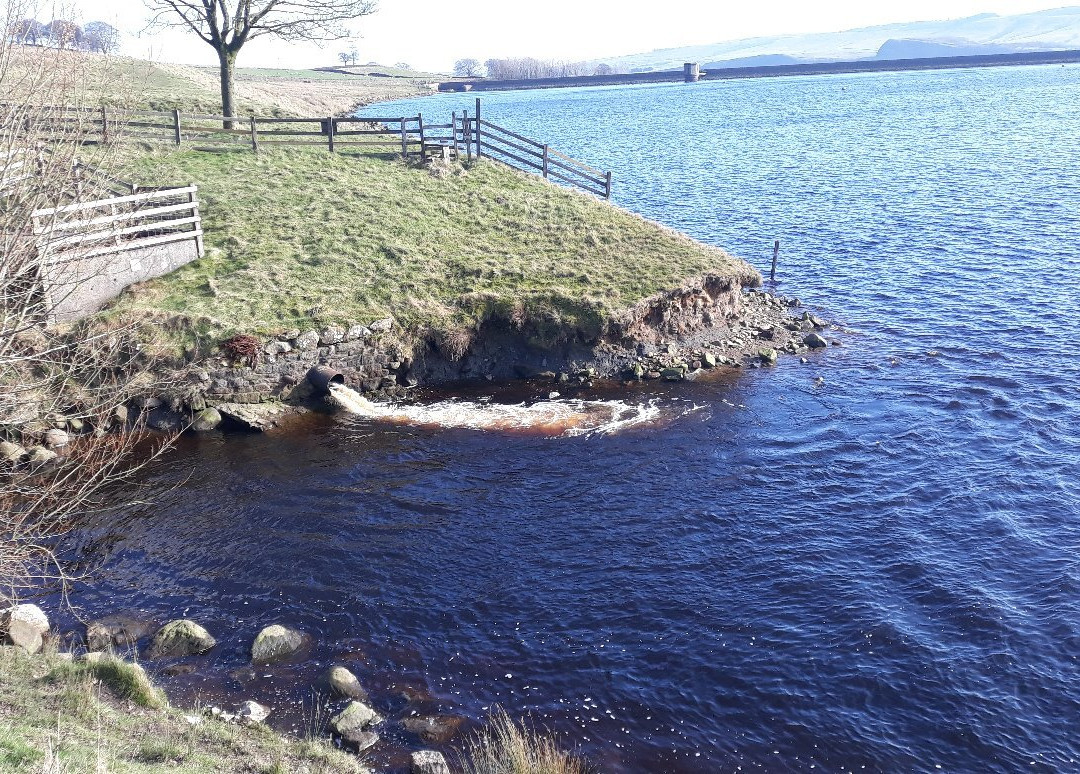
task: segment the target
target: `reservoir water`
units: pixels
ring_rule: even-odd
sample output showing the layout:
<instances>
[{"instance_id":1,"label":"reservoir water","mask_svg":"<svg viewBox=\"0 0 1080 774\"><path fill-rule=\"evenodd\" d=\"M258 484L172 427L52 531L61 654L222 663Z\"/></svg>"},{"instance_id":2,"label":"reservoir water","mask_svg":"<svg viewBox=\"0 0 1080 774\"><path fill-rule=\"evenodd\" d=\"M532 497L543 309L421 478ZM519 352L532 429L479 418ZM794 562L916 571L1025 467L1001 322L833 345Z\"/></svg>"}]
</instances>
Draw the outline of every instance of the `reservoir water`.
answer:
<instances>
[{"instance_id":1,"label":"reservoir water","mask_svg":"<svg viewBox=\"0 0 1080 774\"><path fill-rule=\"evenodd\" d=\"M512 425L388 422L356 415L313 416L292 433L185 439L165 466L143 477L144 502L85 535L87 550L106 560L93 585L77 587L72 598L88 615L110 613L124 601L161 621L187 614L205 624L221 643L191 674L162 678L174 698L271 703L279 726L304 728L312 680L332 661L352 667L382 713L447 712L480 722L495 704L554 730L608 772L707 772L740 770L1055 771L1080 768L1080 110L1080 66L769 79L647 87L484 94L486 117L615 173L615 202L766 267L774 238L782 241L778 288L840 325L843 345L799 361L676 385L597 389L587 399L646 407L649 419L609 432L527 432ZM249 673L246 649L260 627L287 622L315 635L316 646L302 662ZM441 116L473 105L466 95L444 95L369 111ZM479 385L460 395L504 406L548 398L547 392ZM391 723L384 736L405 747L417 742Z\"/></svg>"}]
</instances>

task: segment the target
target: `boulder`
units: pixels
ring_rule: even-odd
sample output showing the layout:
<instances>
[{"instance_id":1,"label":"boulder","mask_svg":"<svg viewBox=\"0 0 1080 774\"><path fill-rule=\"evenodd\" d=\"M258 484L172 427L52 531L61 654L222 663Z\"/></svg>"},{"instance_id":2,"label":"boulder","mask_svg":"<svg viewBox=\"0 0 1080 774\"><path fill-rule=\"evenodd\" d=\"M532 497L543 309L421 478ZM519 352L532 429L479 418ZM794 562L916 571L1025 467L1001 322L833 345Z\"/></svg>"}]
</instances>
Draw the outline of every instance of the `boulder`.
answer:
<instances>
[{"instance_id":1,"label":"boulder","mask_svg":"<svg viewBox=\"0 0 1080 774\"><path fill-rule=\"evenodd\" d=\"M327 674L327 680L333 692L338 695L347 698L360 701L367 701L368 697L365 691L354 674L346 668L339 666L333 666Z\"/></svg>"},{"instance_id":2,"label":"boulder","mask_svg":"<svg viewBox=\"0 0 1080 774\"><path fill-rule=\"evenodd\" d=\"M194 418L191 427L195 432L208 432L217 428L222 423L223 418L220 412L216 409L212 407L208 407L199 412Z\"/></svg>"},{"instance_id":3,"label":"boulder","mask_svg":"<svg viewBox=\"0 0 1080 774\"><path fill-rule=\"evenodd\" d=\"M660 373L660 377L666 381L682 381L684 378L684 372L682 368L671 367L663 369Z\"/></svg>"},{"instance_id":4,"label":"boulder","mask_svg":"<svg viewBox=\"0 0 1080 774\"><path fill-rule=\"evenodd\" d=\"M29 653L36 653L41 650L44 643L44 639L50 628L49 620L43 611L34 604L20 604L0 612L0 630L3 634L3 641L7 644L15 645L22 648Z\"/></svg>"},{"instance_id":5,"label":"boulder","mask_svg":"<svg viewBox=\"0 0 1080 774\"><path fill-rule=\"evenodd\" d=\"M778 361L778 354L776 350L772 348L767 348L759 351L759 357L761 362L768 365L775 365Z\"/></svg>"},{"instance_id":6,"label":"boulder","mask_svg":"<svg viewBox=\"0 0 1080 774\"><path fill-rule=\"evenodd\" d=\"M89 623L86 631L87 646L90 651L104 651L111 647L123 648L134 644L141 638L150 633L151 624L123 614L117 614L98 619Z\"/></svg>"},{"instance_id":7,"label":"boulder","mask_svg":"<svg viewBox=\"0 0 1080 774\"><path fill-rule=\"evenodd\" d=\"M422 750L411 753L410 774L452 774L446 759L441 753L431 750Z\"/></svg>"},{"instance_id":8,"label":"boulder","mask_svg":"<svg viewBox=\"0 0 1080 774\"><path fill-rule=\"evenodd\" d=\"M205 653L217 644L215 639L198 623L185 619L169 622L155 634L147 653L148 658L174 658Z\"/></svg>"},{"instance_id":9,"label":"boulder","mask_svg":"<svg viewBox=\"0 0 1080 774\"><path fill-rule=\"evenodd\" d=\"M394 325L394 319L389 317L371 323L368 327L374 333L387 333L391 331Z\"/></svg>"},{"instance_id":10,"label":"boulder","mask_svg":"<svg viewBox=\"0 0 1080 774\"><path fill-rule=\"evenodd\" d=\"M305 642L305 637L301 632L278 625L272 625L263 629L256 637L252 647L252 658L254 662L265 663L281 660L293 655L301 649Z\"/></svg>"},{"instance_id":11,"label":"boulder","mask_svg":"<svg viewBox=\"0 0 1080 774\"><path fill-rule=\"evenodd\" d=\"M241 706L238 715L240 721L246 724L256 724L264 722L270 713L270 709L253 701L246 701Z\"/></svg>"},{"instance_id":12,"label":"boulder","mask_svg":"<svg viewBox=\"0 0 1080 774\"><path fill-rule=\"evenodd\" d=\"M287 408L274 404L262 404L224 403L216 406L217 411L223 418L244 429L254 432L263 432L276 426L276 418L285 413Z\"/></svg>"},{"instance_id":13,"label":"boulder","mask_svg":"<svg viewBox=\"0 0 1080 774\"><path fill-rule=\"evenodd\" d=\"M44 465L58 458L57 453L41 446L35 446L28 449L29 457L29 463L34 466Z\"/></svg>"},{"instance_id":14,"label":"boulder","mask_svg":"<svg viewBox=\"0 0 1080 774\"><path fill-rule=\"evenodd\" d=\"M423 717L410 717L403 720L402 724L406 730L418 736L425 744L440 745L445 744L458 734L465 723L465 719L459 716L447 715L435 715Z\"/></svg>"},{"instance_id":15,"label":"boulder","mask_svg":"<svg viewBox=\"0 0 1080 774\"><path fill-rule=\"evenodd\" d=\"M701 361L704 367L710 369L716 367L717 363L716 356L711 352L706 351L702 355Z\"/></svg>"},{"instance_id":16,"label":"boulder","mask_svg":"<svg viewBox=\"0 0 1080 774\"><path fill-rule=\"evenodd\" d=\"M352 326L346 331L345 340L351 341L368 338L372 334L371 330L365 326L357 324Z\"/></svg>"},{"instance_id":17,"label":"boulder","mask_svg":"<svg viewBox=\"0 0 1080 774\"><path fill-rule=\"evenodd\" d=\"M7 441L0 441L0 462L4 462L12 464L18 463L27 453L25 448L18 444Z\"/></svg>"},{"instance_id":18,"label":"boulder","mask_svg":"<svg viewBox=\"0 0 1080 774\"><path fill-rule=\"evenodd\" d=\"M309 350L316 349L319 345L319 332L312 330L301 333L294 341L294 345L297 350Z\"/></svg>"},{"instance_id":19,"label":"boulder","mask_svg":"<svg viewBox=\"0 0 1080 774\"><path fill-rule=\"evenodd\" d=\"M813 332L804 337L803 342L805 345L815 349L828 347L825 339L817 333Z\"/></svg>"},{"instance_id":20,"label":"boulder","mask_svg":"<svg viewBox=\"0 0 1080 774\"><path fill-rule=\"evenodd\" d=\"M346 330L339 326L329 326L320 333L319 340L320 346L328 346L337 344L343 341L346 336Z\"/></svg>"},{"instance_id":21,"label":"boulder","mask_svg":"<svg viewBox=\"0 0 1080 774\"><path fill-rule=\"evenodd\" d=\"M351 701L343 711L332 718L329 723L330 729L344 740L356 746L362 750L375 744L378 740L378 736L367 729L381 722L382 718L369 706L359 701Z\"/></svg>"}]
</instances>

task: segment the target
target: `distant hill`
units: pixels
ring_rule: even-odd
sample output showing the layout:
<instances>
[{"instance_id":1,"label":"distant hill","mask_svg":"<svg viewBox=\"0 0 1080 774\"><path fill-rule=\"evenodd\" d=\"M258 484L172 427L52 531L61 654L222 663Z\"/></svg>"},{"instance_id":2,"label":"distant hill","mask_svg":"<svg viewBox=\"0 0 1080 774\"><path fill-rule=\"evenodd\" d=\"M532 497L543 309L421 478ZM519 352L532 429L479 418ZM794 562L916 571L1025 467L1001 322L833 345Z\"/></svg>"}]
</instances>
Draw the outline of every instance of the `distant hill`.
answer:
<instances>
[{"instance_id":1,"label":"distant hill","mask_svg":"<svg viewBox=\"0 0 1080 774\"><path fill-rule=\"evenodd\" d=\"M847 60L913 58L989 53L1003 53L1046 50L1080 49L1080 6L1008 16L982 14L962 19L881 25L832 33L763 37L654 51L605 60L624 72L640 72L679 69L683 62L694 61L715 69L728 67Z\"/></svg>"}]
</instances>

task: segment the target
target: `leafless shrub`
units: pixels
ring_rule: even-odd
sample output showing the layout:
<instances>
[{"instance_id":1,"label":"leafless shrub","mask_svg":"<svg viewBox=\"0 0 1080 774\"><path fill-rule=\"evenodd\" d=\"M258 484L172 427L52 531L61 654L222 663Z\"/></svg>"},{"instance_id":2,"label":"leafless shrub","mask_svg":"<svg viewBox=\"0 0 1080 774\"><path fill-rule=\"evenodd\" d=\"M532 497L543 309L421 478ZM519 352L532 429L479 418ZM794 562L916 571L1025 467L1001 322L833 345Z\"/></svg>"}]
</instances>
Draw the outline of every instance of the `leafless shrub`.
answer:
<instances>
[{"instance_id":1,"label":"leafless shrub","mask_svg":"<svg viewBox=\"0 0 1080 774\"><path fill-rule=\"evenodd\" d=\"M64 580L68 574L56 557L60 539L83 519L107 506L113 485L137 468L135 452L143 438L144 417L132 416L122 423L125 401L154 389L151 361L132 328L86 324L56 326L54 312L60 302L44 281L53 264L53 235L65 234L65 213L39 213L99 197L85 175L85 165L108 168L113 150L93 129L94 113L84 105L83 92L93 76L87 55L53 48L25 47L7 37L0 46L0 210L0 439L12 445L0 467L0 607L47 580ZM0 25L7 30L12 21L31 16L24 0L0 0ZM156 455L164 443L156 443L138 456L144 463ZM58 454L39 447L48 438ZM61 115L52 106L77 107ZM78 254L78 248L65 249L65 259Z\"/></svg>"},{"instance_id":2,"label":"leafless shrub","mask_svg":"<svg viewBox=\"0 0 1080 774\"><path fill-rule=\"evenodd\" d=\"M245 334L241 334L232 337L222 344L222 348L229 359L246 364L250 368L254 368L257 363L261 349L261 345L258 339L253 336Z\"/></svg>"}]
</instances>

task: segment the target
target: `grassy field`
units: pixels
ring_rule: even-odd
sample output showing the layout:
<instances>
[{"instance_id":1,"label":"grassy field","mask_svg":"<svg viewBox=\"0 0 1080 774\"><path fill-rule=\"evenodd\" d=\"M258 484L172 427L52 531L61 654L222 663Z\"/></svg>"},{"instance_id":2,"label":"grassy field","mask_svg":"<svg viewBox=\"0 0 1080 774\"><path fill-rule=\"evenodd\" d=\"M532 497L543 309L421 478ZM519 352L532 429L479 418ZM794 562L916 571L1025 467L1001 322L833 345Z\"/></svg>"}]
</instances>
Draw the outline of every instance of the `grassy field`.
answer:
<instances>
[{"instance_id":1,"label":"grassy field","mask_svg":"<svg viewBox=\"0 0 1080 774\"><path fill-rule=\"evenodd\" d=\"M84 105L104 104L162 110L180 109L185 112L219 114L221 109L218 73L216 68L170 64L123 57L104 57L96 54L29 47L13 47L13 63L15 70L32 67L34 61L44 59L49 67L62 76L78 82L78 88L68 89L67 100L77 97ZM290 70L241 68L235 74L239 114L317 116L346 114L363 104L430 93L439 76L390 68L373 68L372 72L387 72L397 77L346 75L318 70ZM17 83L17 78L9 77L5 82Z\"/></svg>"},{"instance_id":2,"label":"grassy field","mask_svg":"<svg viewBox=\"0 0 1080 774\"><path fill-rule=\"evenodd\" d=\"M247 772L265 774L340 772L360 774L366 771L357 758L337 750L326 740L304 740L282 737L263 727L246 728L203 717L194 725L186 718L200 716L197 710L186 712L165 705L161 694L138 669L127 663L109 659L95 664L64 661L54 653L30 656L19 649L0 647L0 772L154 772L167 771L185 774L208 772Z\"/></svg>"},{"instance_id":3,"label":"grassy field","mask_svg":"<svg viewBox=\"0 0 1080 774\"><path fill-rule=\"evenodd\" d=\"M594 336L613 314L652 294L677 287L684 280L707 272L748 274L749 268L738 260L587 195L576 193L489 161L431 169L386 157L297 149L288 151L208 153L193 150L148 152L131 161L124 176L149 185L195 181L199 185L206 233L207 257L125 295L118 308L172 312L211 318L223 332L275 333L287 328L371 320L391 315L412 330L473 328L488 318L543 320L553 327L570 326Z\"/></svg>"}]
</instances>

